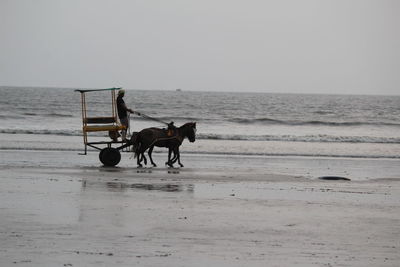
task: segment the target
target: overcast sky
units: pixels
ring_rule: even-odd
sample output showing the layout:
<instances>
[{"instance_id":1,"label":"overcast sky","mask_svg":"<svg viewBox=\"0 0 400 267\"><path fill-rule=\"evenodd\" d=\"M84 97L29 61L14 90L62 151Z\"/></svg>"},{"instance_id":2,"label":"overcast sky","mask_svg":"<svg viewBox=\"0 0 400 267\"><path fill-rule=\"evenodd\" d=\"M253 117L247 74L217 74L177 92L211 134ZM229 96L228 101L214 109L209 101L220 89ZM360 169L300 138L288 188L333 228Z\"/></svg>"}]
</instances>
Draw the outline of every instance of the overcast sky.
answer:
<instances>
[{"instance_id":1,"label":"overcast sky","mask_svg":"<svg viewBox=\"0 0 400 267\"><path fill-rule=\"evenodd\" d=\"M64 0L0 0L0 85L99 88L118 86L134 89L140 89L230 91L243 91L311 93L396 94L400 94L400 0L279 0L275 1L235 0L140 0Z\"/></svg>"}]
</instances>

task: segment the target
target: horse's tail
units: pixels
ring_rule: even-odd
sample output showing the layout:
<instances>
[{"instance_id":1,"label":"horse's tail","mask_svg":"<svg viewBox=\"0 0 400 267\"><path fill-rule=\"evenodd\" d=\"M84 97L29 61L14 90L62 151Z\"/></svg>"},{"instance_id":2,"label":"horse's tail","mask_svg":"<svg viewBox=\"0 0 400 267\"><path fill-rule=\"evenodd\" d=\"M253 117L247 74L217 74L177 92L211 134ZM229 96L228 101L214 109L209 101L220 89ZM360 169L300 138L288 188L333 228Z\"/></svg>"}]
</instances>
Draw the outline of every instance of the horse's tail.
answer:
<instances>
[{"instance_id":1,"label":"horse's tail","mask_svg":"<svg viewBox=\"0 0 400 267\"><path fill-rule=\"evenodd\" d=\"M142 145L142 144L140 141L136 147L134 147L134 158L139 157L140 153L139 152Z\"/></svg>"},{"instance_id":2,"label":"horse's tail","mask_svg":"<svg viewBox=\"0 0 400 267\"><path fill-rule=\"evenodd\" d=\"M131 137L130 141L132 145L132 150L134 153L134 157L135 159L137 155L138 157L138 152L141 146L141 141L140 134L137 132L133 132Z\"/></svg>"}]
</instances>

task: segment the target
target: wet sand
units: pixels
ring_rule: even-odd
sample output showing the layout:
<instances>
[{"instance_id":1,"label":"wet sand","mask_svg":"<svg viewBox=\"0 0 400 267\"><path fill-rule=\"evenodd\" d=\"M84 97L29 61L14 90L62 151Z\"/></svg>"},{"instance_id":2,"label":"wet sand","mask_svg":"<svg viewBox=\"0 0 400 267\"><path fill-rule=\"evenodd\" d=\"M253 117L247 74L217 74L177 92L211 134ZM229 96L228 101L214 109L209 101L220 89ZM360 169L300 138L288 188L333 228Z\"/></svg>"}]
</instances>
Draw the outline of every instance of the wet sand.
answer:
<instances>
[{"instance_id":1,"label":"wet sand","mask_svg":"<svg viewBox=\"0 0 400 267\"><path fill-rule=\"evenodd\" d=\"M208 156L182 156L186 168L174 169L162 167L147 169L136 169L131 158L125 154L119 168L100 167L95 153L82 158L74 152L40 151L4 151L0 152L2 160L0 167L0 266L400 266L400 176L398 160L375 161L348 159L277 158ZM325 181L316 179L320 174L348 176L352 181ZM165 155L160 153L155 159L161 163Z\"/></svg>"}]
</instances>

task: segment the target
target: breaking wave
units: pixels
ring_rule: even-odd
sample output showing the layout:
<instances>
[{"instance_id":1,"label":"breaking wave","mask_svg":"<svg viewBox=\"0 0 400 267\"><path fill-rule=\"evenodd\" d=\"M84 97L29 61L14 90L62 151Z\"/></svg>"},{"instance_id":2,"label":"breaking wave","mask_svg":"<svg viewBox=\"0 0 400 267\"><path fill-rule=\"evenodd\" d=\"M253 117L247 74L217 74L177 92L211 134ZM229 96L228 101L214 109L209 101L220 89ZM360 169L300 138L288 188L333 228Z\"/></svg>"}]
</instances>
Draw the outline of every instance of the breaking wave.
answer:
<instances>
[{"instance_id":1,"label":"breaking wave","mask_svg":"<svg viewBox=\"0 0 400 267\"><path fill-rule=\"evenodd\" d=\"M229 140L252 141L270 141L293 142L316 142L329 143L327 142L336 143L367 143L390 144L400 144L400 137L384 137L362 136L343 136L325 135L321 134L317 135L305 135L301 136L291 135L245 135L223 134L206 134L198 133L196 138L202 140ZM45 135L74 136L82 136L82 130L47 130L39 129L41 130L11 129L0 129L0 133L7 134L22 134ZM107 136L107 134L103 132L97 132L90 135L99 136Z\"/></svg>"},{"instance_id":2,"label":"breaking wave","mask_svg":"<svg viewBox=\"0 0 400 267\"><path fill-rule=\"evenodd\" d=\"M43 135L51 135L70 136L81 136L83 131L79 130L45 130L21 129L2 129L1 128L0 133L7 134L24 134Z\"/></svg>"},{"instance_id":3,"label":"breaking wave","mask_svg":"<svg viewBox=\"0 0 400 267\"><path fill-rule=\"evenodd\" d=\"M51 113L46 116L53 117L74 117L73 115L69 114L52 113Z\"/></svg>"},{"instance_id":4,"label":"breaking wave","mask_svg":"<svg viewBox=\"0 0 400 267\"><path fill-rule=\"evenodd\" d=\"M281 120L269 118L259 118L253 119L237 118L229 119L230 123L231 122L242 124L276 124L294 126L310 125L311 126L360 126L364 125L377 126L399 126L400 128L400 123L382 122L368 122L346 121L342 122L326 121L313 120L307 121L301 121Z\"/></svg>"},{"instance_id":5,"label":"breaking wave","mask_svg":"<svg viewBox=\"0 0 400 267\"><path fill-rule=\"evenodd\" d=\"M207 119L203 118L190 117L184 116L169 116L171 117L165 116L160 116L158 117L153 117L157 120L162 121L168 123L172 121L176 122L180 121L181 122L190 122L197 121L195 122L202 121L207 121ZM136 115L133 119L133 120L148 121L149 119L137 116Z\"/></svg>"},{"instance_id":6,"label":"breaking wave","mask_svg":"<svg viewBox=\"0 0 400 267\"><path fill-rule=\"evenodd\" d=\"M377 143L400 144L400 138L379 137L363 136L344 136L322 135L307 135L303 136L287 135L228 135L206 134L200 134L196 137L199 139L220 140L231 140L254 141L273 141L296 142L324 142L347 143Z\"/></svg>"},{"instance_id":7,"label":"breaking wave","mask_svg":"<svg viewBox=\"0 0 400 267\"><path fill-rule=\"evenodd\" d=\"M32 116L49 117L66 117L64 118L72 117L70 118L74 117L73 115L69 114L53 113L46 114L30 112L25 112L21 114L23 115L18 117L24 118L22 117L25 116Z\"/></svg>"}]
</instances>

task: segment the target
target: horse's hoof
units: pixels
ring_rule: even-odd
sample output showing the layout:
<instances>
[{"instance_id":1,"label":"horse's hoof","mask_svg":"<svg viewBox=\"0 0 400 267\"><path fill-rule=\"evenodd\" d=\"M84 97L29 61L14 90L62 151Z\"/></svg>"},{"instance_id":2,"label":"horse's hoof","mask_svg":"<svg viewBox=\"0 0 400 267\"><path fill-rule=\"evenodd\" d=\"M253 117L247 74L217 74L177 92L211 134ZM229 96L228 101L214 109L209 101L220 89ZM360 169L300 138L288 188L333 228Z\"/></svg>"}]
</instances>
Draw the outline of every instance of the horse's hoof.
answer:
<instances>
[{"instance_id":1,"label":"horse's hoof","mask_svg":"<svg viewBox=\"0 0 400 267\"><path fill-rule=\"evenodd\" d=\"M143 167L140 163L137 167L138 168L142 168Z\"/></svg>"},{"instance_id":2,"label":"horse's hoof","mask_svg":"<svg viewBox=\"0 0 400 267\"><path fill-rule=\"evenodd\" d=\"M155 164L151 164L154 166L152 167L157 167L157 165Z\"/></svg>"},{"instance_id":3,"label":"horse's hoof","mask_svg":"<svg viewBox=\"0 0 400 267\"><path fill-rule=\"evenodd\" d=\"M178 164L181 166L179 167L184 167L184 165L182 164Z\"/></svg>"}]
</instances>

